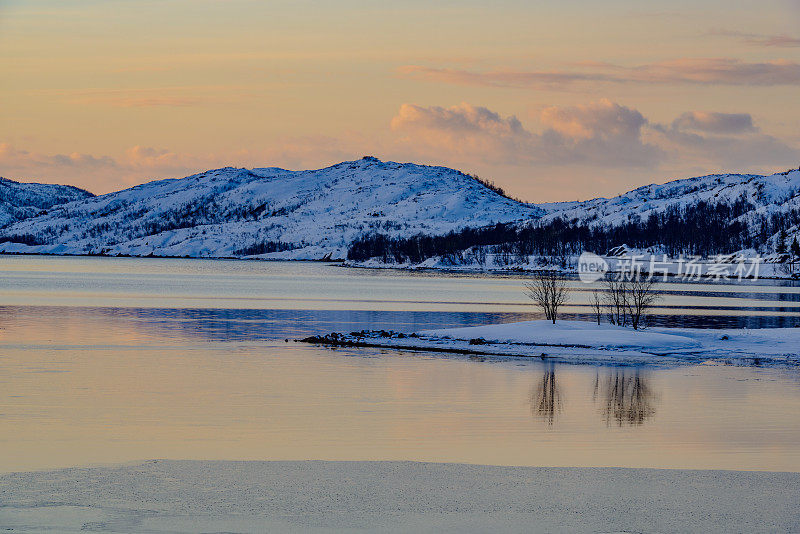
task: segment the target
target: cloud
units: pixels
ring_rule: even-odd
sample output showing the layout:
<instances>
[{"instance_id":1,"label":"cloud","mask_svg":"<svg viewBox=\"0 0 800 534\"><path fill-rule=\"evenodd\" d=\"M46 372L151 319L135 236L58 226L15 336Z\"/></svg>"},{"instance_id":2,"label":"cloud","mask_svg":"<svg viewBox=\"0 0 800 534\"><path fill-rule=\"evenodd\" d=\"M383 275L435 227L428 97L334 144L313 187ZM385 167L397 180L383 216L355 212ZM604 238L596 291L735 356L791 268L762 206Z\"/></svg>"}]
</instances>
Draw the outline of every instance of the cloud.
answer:
<instances>
[{"instance_id":1,"label":"cloud","mask_svg":"<svg viewBox=\"0 0 800 534\"><path fill-rule=\"evenodd\" d=\"M571 85L577 82L595 81L608 82L618 82L619 78L599 73L583 73L563 71L496 71L476 72L456 69L434 68L415 65L407 65L397 69L400 75L428 80L461 85L471 85L501 87L524 87L553 88Z\"/></svg>"},{"instance_id":2,"label":"cloud","mask_svg":"<svg viewBox=\"0 0 800 534\"><path fill-rule=\"evenodd\" d=\"M371 153L385 159L445 165L490 176L524 198L538 201L571 199L613 194L653 181L718 172L767 172L795 166L800 159L798 147L761 131L750 114L691 110L663 123L653 121L639 110L606 99L573 106L553 106L542 108L536 120L526 125L514 115L505 115L485 107L464 103L449 107L402 104L391 122L390 131L370 135L348 134L337 137L315 136L278 138L259 146L221 152L183 152L138 144L112 156L83 153L47 153L24 149L0 142L0 175L17 180L72 184L100 194L156 179L184 176L223 166L250 167L278 166L293 169L317 168Z\"/></svg>"},{"instance_id":3,"label":"cloud","mask_svg":"<svg viewBox=\"0 0 800 534\"><path fill-rule=\"evenodd\" d=\"M629 67L606 63L584 62L573 65L576 70L534 71L522 71L496 70L483 72L409 65L398 69L399 75L427 80L463 85L548 89L572 87L588 82L595 83L684 84L754 86L800 85L800 63L782 59L763 62L747 62L733 58L681 58Z\"/></svg>"},{"instance_id":4,"label":"cloud","mask_svg":"<svg viewBox=\"0 0 800 534\"><path fill-rule=\"evenodd\" d=\"M782 59L764 62L745 62L739 59L725 58L708 58L702 59L684 58L645 65L633 68L615 67L628 75L628 80L649 83L691 83L702 84L767 86L774 85L800 85L800 64Z\"/></svg>"},{"instance_id":5,"label":"cloud","mask_svg":"<svg viewBox=\"0 0 800 534\"><path fill-rule=\"evenodd\" d=\"M105 156L97 157L87 154L78 153L46 155L17 148L7 143L0 143L0 163L3 169L20 169L32 166L49 167L112 168L116 166L116 162L111 158Z\"/></svg>"},{"instance_id":6,"label":"cloud","mask_svg":"<svg viewBox=\"0 0 800 534\"><path fill-rule=\"evenodd\" d=\"M280 166L288 168L315 168L349 159L355 159L367 145L363 138L339 139L322 136L278 139L260 149L243 149L217 153L181 153L161 148L142 146L132 146L117 156L98 156L82 153L60 154L50 154L17 148L8 143L0 142L0 176L22 181L35 181L76 185L98 194L114 191L151 180L174 177L179 178L210 169L227 166L250 167Z\"/></svg>"},{"instance_id":7,"label":"cloud","mask_svg":"<svg viewBox=\"0 0 800 534\"><path fill-rule=\"evenodd\" d=\"M494 161L517 160L523 156L534 141L534 136L523 128L519 120L513 116L505 118L487 108L463 104L449 108L435 107L423 107L411 104L403 104L391 122L391 129L402 136L401 141L408 145L428 147L432 149L443 148L453 154L466 155L481 153Z\"/></svg>"},{"instance_id":8,"label":"cloud","mask_svg":"<svg viewBox=\"0 0 800 534\"><path fill-rule=\"evenodd\" d=\"M720 35L738 38L739 41L747 44L765 47L800 47L800 37L794 37L784 34L758 34L734 31L718 30L710 32L714 35Z\"/></svg>"},{"instance_id":9,"label":"cloud","mask_svg":"<svg viewBox=\"0 0 800 534\"><path fill-rule=\"evenodd\" d=\"M430 153L444 150L453 155L506 164L511 163L522 165L541 163L550 164L589 164L613 167L624 166L641 166L654 163L660 156L657 148L642 142L642 128L648 122L638 111L604 100L586 105L571 107L548 107L541 112L541 121L545 128L540 134L528 131L514 115L505 118L487 108L474 106L465 103L448 108L403 104L392 122L392 129L401 136L401 142Z\"/></svg>"},{"instance_id":10,"label":"cloud","mask_svg":"<svg viewBox=\"0 0 800 534\"><path fill-rule=\"evenodd\" d=\"M726 113L695 111L691 111L683 114L673 121L672 127L679 130L690 130L713 133L724 134L734 134L757 131L753 123L751 115L746 113Z\"/></svg>"},{"instance_id":11,"label":"cloud","mask_svg":"<svg viewBox=\"0 0 800 534\"><path fill-rule=\"evenodd\" d=\"M674 121L669 126L654 124L651 129L652 142L657 144L672 155L671 161L685 165L693 165L707 173L714 169L723 169L733 172L760 172L765 168L794 166L800 155L800 150L770 135L762 133L750 122L743 119L730 121L741 127L726 129L722 125L727 121L711 122L705 129L696 127L692 119L686 120L687 116L693 116L702 112L692 112L683 115ZM729 118L732 114L720 114ZM751 127L743 128L749 122ZM701 116L709 115L703 112Z\"/></svg>"},{"instance_id":12,"label":"cloud","mask_svg":"<svg viewBox=\"0 0 800 534\"><path fill-rule=\"evenodd\" d=\"M642 127L648 122L640 112L604 99L590 104L570 107L563 107L553 106L545 108L541 113L541 119L542 123L565 136L577 139L601 138L606 139L614 138L635 139L639 137Z\"/></svg>"},{"instance_id":13,"label":"cloud","mask_svg":"<svg viewBox=\"0 0 800 534\"><path fill-rule=\"evenodd\" d=\"M423 157L456 162L463 166L492 164L540 168L588 167L611 169L699 169L701 173L723 168L733 171L750 171L793 164L799 155L797 149L774 137L761 133L749 114L694 111L684 113L667 125L650 122L640 111L604 99L580 106L553 106L542 109L539 117L540 131L529 130L514 116L505 117L487 108L463 104L447 108L403 104L392 121L392 128L407 149Z\"/></svg>"},{"instance_id":14,"label":"cloud","mask_svg":"<svg viewBox=\"0 0 800 534\"><path fill-rule=\"evenodd\" d=\"M162 170L170 168L185 168L198 160L192 157L182 156L168 150L164 149L149 147L145 147L137 145L129 148L124 152L124 156L120 161L125 165L129 167L141 169L157 169Z\"/></svg>"},{"instance_id":15,"label":"cloud","mask_svg":"<svg viewBox=\"0 0 800 534\"><path fill-rule=\"evenodd\" d=\"M582 164L599 165L607 167L632 167L654 165L664 156L658 147L643 141L643 129L648 123L647 119L638 111L604 99L590 104L569 107L553 106L541 110L540 121L546 128L542 135L544 154L544 160L551 163L562 161L568 164Z\"/></svg>"}]
</instances>

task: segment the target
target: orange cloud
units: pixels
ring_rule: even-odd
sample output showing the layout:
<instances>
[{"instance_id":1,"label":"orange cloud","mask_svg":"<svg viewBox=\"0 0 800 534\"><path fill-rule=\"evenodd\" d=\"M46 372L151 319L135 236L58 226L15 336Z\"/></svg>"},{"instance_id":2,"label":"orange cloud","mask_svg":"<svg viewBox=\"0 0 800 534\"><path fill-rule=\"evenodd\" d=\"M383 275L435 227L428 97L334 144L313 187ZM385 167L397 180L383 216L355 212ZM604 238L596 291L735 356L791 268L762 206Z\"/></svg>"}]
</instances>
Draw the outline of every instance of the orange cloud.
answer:
<instances>
[{"instance_id":1,"label":"orange cloud","mask_svg":"<svg viewBox=\"0 0 800 534\"><path fill-rule=\"evenodd\" d=\"M647 122L640 112L612 102L607 99L603 99L592 103L570 107L551 106L542 110L540 120L546 126L568 137L576 139L587 139L599 137L624 137L635 138L639 136L642 128Z\"/></svg>"},{"instance_id":2,"label":"orange cloud","mask_svg":"<svg viewBox=\"0 0 800 534\"><path fill-rule=\"evenodd\" d=\"M524 165L542 164L555 165L589 164L613 167L639 166L653 164L661 157L657 148L642 141L642 128L648 122L638 111L604 100L582 106L570 107L550 107L542 110L541 121L545 128L540 134L526 130L515 116L505 118L486 108L462 104L448 108L419 106L403 104L392 122L392 129L402 135L401 141L407 145L412 145L425 152L446 151L450 154L485 162Z\"/></svg>"},{"instance_id":3,"label":"orange cloud","mask_svg":"<svg viewBox=\"0 0 800 534\"><path fill-rule=\"evenodd\" d=\"M464 162L468 165L488 164L533 167L557 167L584 166L625 169L687 168L726 168L736 171L751 171L763 166L770 168L794 164L799 149L759 131L748 113L685 112L668 126L651 122L637 110L604 99L580 106L553 106L543 109L539 117L542 130L538 132L528 130L513 116L505 118L486 108L462 104L448 108L403 104L392 121L392 129L400 136L399 141L407 150L428 158Z\"/></svg>"},{"instance_id":4,"label":"orange cloud","mask_svg":"<svg viewBox=\"0 0 800 534\"><path fill-rule=\"evenodd\" d=\"M735 134L747 132L753 132L758 129L754 127L752 116L746 113L725 113L698 111L691 111L683 114L673 122L673 128L685 130L691 130L724 134Z\"/></svg>"},{"instance_id":5,"label":"orange cloud","mask_svg":"<svg viewBox=\"0 0 800 534\"><path fill-rule=\"evenodd\" d=\"M687 111L668 124L654 123L637 110L605 99L576 106L552 106L542 109L537 123L528 128L515 116L504 116L488 108L464 103L449 107L402 104L391 121L390 137L346 135L340 137L312 136L276 139L264 146L219 153L187 153L146 146L133 146L116 156L79 153L45 154L0 143L0 175L19 180L74 184L100 194L154 179L180 177L222 166L251 167L278 166L291 169L316 168L369 154L391 159L449 165L460 169L504 174L525 187L526 176L559 176L574 183L573 194L584 196L599 191L593 180L603 175L607 181L602 194L619 192L623 177L626 185L639 185L634 179L660 172L679 177L721 170L753 172L796 165L799 149L760 131L749 114ZM541 183L537 187L546 192L552 184Z\"/></svg>"}]
</instances>

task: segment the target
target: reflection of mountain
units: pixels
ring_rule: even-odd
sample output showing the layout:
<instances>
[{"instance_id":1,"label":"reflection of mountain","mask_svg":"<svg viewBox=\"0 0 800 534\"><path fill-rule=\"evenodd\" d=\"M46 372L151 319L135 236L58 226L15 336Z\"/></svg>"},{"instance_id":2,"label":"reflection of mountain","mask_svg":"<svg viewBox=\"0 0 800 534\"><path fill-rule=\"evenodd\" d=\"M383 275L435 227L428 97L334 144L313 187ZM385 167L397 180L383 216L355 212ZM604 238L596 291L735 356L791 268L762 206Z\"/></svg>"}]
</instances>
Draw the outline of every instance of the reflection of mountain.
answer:
<instances>
[{"instance_id":1,"label":"reflection of mountain","mask_svg":"<svg viewBox=\"0 0 800 534\"><path fill-rule=\"evenodd\" d=\"M641 425L655 413L655 404L657 396L652 389L646 376L640 369L634 370L615 370L602 379L598 373L595 381L594 394L595 402L602 403L601 411L608 425L614 420L619 426L628 425Z\"/></svg>"},{"instance_id":2,"label":"reflection of mountain","mask_svg":"<svg viewBox=\"0 0 800 534\"><path fill-rule=\"evenodd\" d=\"M532 388L531 395L531 411L546 421L552 426L556 416L562 410L562 394L556 380L555 369L551 363L544 371L540 382Z\"/></svg>"}]
</instances>

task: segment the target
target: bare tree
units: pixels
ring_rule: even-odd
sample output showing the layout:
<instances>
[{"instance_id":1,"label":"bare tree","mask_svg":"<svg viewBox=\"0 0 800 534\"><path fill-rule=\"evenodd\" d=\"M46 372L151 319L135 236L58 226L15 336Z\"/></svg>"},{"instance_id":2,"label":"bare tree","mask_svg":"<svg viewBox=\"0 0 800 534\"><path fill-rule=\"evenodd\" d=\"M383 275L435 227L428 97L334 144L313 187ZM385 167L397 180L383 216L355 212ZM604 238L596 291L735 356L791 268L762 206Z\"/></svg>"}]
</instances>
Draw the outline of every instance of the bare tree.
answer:
<instances>
[{"instance_id":1,"label":"bare tree","mask_svg":"<svg viewBox=\"0 0 800 534\"><path fill-rule=\"evenodd\" d=\"M787 261L783 262L779 264L777 269L779 273L786 276L791 277L793 276L797 268L798 264L797 262L792 260L792 258L788 258Z\"/></svg>"},{"instance_id":2,"label":"bare tree","mask_svg":"<svg viewBox=\"0 0 800 534\"><path fill-rule=\"evenodd\" d=\"M604 298L599 289L594 289L591 297L590 304L592 308L596 318L597 324L600 325L603 312L604 304Z\"/></svg>"},{"instance_id":3,"label":"bare tree","mask_svg":"<svg viewBox=\"0 0 800 534\"><path fill-rule=\"evenodd\" d=\"M623 278L618 278L610 275L604 280L605 290L605 298L608 309L608 317L611 324L622 326L626 326L628 321L628 308L627 304L628 296L628 285L629 281Z\"/></svg>"},{"instance_id":4,"label":"bare tree","mask_svg":"<svg viewBox=\"0 0 800 534\"><path fill-rule=\"evenodd\" d=\"M526 295L535 302L537 306L543 310L546 320L550 320L554 325L556 322L558 310L567 300L567 287L566 280L554 271L543 271L538 273L534 276L533 281L525 284L526 290Z\"/></svg>"},{"instance_id":5,"label":"bare tree","mask_svg":"<svg viewBox=\"0 0 800 534\"><path fill-rule=\"evenodd\" d=\"M644 320L649 310L656 301L662 297L655 292L656 282L654 278L649 276L645 277L640 275L628 281L626 285L626 297L625 301L629 318L633 328L638 330L644 326Z\"/></svg>"}]
</instances>

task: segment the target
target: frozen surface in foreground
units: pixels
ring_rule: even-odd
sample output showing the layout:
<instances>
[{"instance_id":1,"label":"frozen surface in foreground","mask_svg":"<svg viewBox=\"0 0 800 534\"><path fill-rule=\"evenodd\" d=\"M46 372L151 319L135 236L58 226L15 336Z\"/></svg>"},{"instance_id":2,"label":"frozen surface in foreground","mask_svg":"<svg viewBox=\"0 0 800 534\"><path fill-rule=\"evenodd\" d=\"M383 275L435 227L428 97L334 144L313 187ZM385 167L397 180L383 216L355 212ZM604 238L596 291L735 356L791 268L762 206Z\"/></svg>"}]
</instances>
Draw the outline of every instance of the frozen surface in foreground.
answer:
<instances>
[{"instance_id":1,"label":"frozen surface in foreground","mask_svg":"<svg viewBox=\"0 0 800 534\"><path fill-rule=\"evenodd\" d=\"M411 335L382 332L369 332L331 335L315 340L323 343L338 344L364 344L397 348L442 351L501 356L541 357L555 361L576 363L657 364L695 363L708 360L736 363L767 365L800 365L800 328L738 329L653 328L639 331L626 327L578 321L558 321L555 325L548 321L525 321L482 326L421 331Z\"/></svg>"},{"instance_id":2,"label":"frozen surface in foreground","mask_svg":"<svg viewBox=\"0 0 800 534\"><path fill-rule=\"evenodd\" d=\"M406 462L273 462L151 461L133 465L0 475L0 528L16 532L200 532L489 532L799 532L800 473L789 473L593 468L556 468L512 467Z\"/></svg>"}]
</instances>

